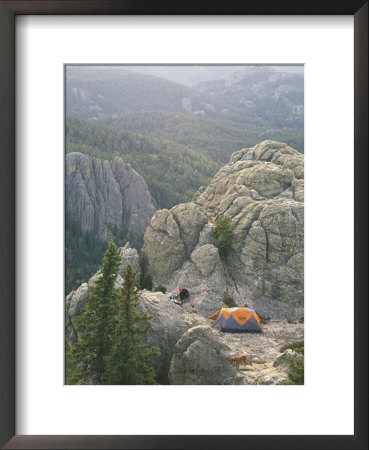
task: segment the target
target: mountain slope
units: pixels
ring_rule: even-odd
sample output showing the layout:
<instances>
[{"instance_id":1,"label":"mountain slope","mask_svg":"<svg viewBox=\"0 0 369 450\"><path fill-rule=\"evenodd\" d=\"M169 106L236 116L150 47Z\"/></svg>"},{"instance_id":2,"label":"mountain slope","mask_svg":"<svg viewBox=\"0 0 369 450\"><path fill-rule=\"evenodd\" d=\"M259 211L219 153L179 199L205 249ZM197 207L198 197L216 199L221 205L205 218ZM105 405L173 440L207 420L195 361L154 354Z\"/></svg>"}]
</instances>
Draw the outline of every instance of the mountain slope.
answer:
<instances>
[{"instance_id":1,"label":"mountain slope","mask_svg":"<svg viewBox=\"0 0 369 450\"><path fill-rule=\"evenodd\" d=\"M130 163L135 170L146 180L151 194L159 207L170 207L181 202L190 200L199 187L208 183L220 165L208 157L187 147L168 140L149 137L104 126L88 121L67 117L66 124L66 153L79 152L103 159L111 159L117 156L122 157L125 163Z\"/></svg>"},{"instance_id":2,"label":"mountain slope","mask_svg":"<svg viewBox=\"0 0 369 450\"><path fill-rule=\"evenodd\" d=\"M268 124L260 120L250 120L245 123L234 122L228 119L226 113L223 118L194 116L189 114L155 111L153 112L141 112L110 116L103 116L97 119L98 123L117 128L149 136L167 139L200 151L218 162L226 163L233 152L244 146L251 147L262 140L273 139L277 136L279 140L286 143L299 151L303 150L303 135L299 129L285 129L277 130L268 128Z\"/></svg>"},{"instance_id":3,"label":"mountain slope","mask_svg":"<svg viewBox=\"0 0 369 450\"><path fill-rule=\"evenodd\" d=\"M195 88L199 92L207 95L214 100L218 100L238 113L233 119L245 123L244 117L250 114L255 117L259 117L268 122L270 126L303 129L304 107L304 79L301 75L290 73L276 72L266 67L247 67L232 73L230 77L226 79L199 83Z\"/></svg>"},{"instance_id":4,"label":"mountain slope","mask_svg":"<svg viewBox=\"0 0 369 450\"><path fill-rule=\"evenodd\" d=\"M195 113L203 109L208 105L207 115L213 115L217 109L217 102L211 101L207 96L179 84L153 76L135 73L118 68L103 68L87 66L67 66L66 73L66 113L71 116L82 118L94 118L104 115L110 115L141 111L162 111Z\"/></svg>"}]
</instances>

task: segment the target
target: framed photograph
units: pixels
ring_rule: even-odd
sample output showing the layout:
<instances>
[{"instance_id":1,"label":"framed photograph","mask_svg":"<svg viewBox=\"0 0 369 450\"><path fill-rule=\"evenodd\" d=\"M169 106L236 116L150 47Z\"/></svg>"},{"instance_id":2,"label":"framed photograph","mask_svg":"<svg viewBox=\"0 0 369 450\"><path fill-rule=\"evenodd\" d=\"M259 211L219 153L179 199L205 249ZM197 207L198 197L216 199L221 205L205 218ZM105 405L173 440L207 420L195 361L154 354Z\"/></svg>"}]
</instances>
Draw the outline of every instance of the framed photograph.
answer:
<instances>
[{"instance_id":1,"label":"framed photograph","mask_svg":"<svg viewBox=\"0 0 369 450\"><path fill-rule=\"evenodd\" d=\"M367 448L367 294L368 4L363 1L321 2L238 3L130 4L124 1L1 1L0 5L1 97L1 232L1 323L0 444L7 448Z\"/></svg>"}]
</instances>

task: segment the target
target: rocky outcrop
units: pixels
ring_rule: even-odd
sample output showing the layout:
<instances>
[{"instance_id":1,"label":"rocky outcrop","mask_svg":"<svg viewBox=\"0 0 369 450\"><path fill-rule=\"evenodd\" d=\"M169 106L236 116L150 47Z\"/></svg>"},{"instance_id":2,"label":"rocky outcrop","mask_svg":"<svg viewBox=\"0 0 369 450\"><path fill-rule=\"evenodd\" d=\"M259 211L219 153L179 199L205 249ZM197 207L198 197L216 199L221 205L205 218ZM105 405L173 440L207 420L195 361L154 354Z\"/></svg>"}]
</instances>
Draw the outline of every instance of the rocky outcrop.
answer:
<instances>
[{"instance_id":1,"label":"rocky outcrop","mask_svg":"<svg viewBox=\"0 0 369 450\"><path fill-rule=\"evenodd\" d=\"M208 326L196 326L187 331L176 344L170 366L169 375L170 384L185 384L196 385L201 384L208 385L231 384L235 384L235 371L231 364L229 347L222 343L217 335L217 333Z\"/></svg>"},{"instance_id":2,"label":"rocky outcrop","mask_svg":"<svg viewBox=\"0 0 369 450\"><path fill-rule=\"evenodd\" d=\"M285 144L272 141L265 141L250 149L243 149L233 154L230 162L217 173L209 186L196 194L192 202L179 205L171 209L158 211L153 217L144 237L143 255L146 259L148 271L157 284L164 283L170 290L182 285L191 291L191 300L203 314L213 312L220 306L225 295L231 295L237 304L254 307L260 315L276 319L295 319L303 317L304 227L304 156ZM212 225L222 214L231 217L234 236L232 248L226 263L222 262L213 244Z\"/></svg>"},{"instance_id":3,"label":"rocky outcrop","mask_svg":"<svg viewBox=\"0 0 369 450\"><path fill-rule=\"evenodd\" d=\"M95 233L100 239L107 240L124 229L129 231L135 239L140 240L155 211L154 202L149 192L145 181L129 164L125 164L121 158L117 157L110 161L105 161L77 152L66 155L66 183L65 187L66 197L66 210L69 217L81 226L82 231Z\"/></svg>"}]
</instances>

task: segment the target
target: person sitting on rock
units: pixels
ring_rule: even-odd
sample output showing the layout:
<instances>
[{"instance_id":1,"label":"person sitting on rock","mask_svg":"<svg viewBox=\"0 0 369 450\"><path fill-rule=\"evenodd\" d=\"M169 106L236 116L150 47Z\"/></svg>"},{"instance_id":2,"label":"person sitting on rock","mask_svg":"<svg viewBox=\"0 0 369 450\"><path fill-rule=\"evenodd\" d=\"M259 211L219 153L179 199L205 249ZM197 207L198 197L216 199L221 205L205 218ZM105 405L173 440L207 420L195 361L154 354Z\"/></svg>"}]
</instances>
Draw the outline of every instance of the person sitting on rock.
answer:
<instances>
[{"instance_id":1,"label":"person sitting on rock","mask_svg":"<svg viewBox=\"0 0 369 450\"><path fill-rule=\"evenodd\" d=\"M183 288L179 288L179 296L182 303L183 305L184 300L189 298L189 291L187 289Z\"/></svg>"}]
</instances>

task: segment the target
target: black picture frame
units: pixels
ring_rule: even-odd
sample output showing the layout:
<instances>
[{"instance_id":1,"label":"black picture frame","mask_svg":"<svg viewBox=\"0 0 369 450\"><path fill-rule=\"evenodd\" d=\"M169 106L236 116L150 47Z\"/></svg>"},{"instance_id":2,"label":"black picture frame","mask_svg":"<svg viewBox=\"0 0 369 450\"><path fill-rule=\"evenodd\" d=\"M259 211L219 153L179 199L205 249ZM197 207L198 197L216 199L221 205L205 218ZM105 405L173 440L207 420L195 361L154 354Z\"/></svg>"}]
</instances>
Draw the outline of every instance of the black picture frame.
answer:
<instances>
[{"instance_id":1,"label":"black picture frame","mask_svg":"<svg viewBox=\"0 0 369 450\"><path fill-rule=\"evenodd\" d=\"M368 449L368 256L368 1L362 0L211 0L179 0L175 2L171 0L72 0L66 1L52 0L32 1L11 0L0 2L0 150L1 154L0 175L0 342L0 445L7 449L150 449L158 448L167 449L293 449ZM248 435L218 436L59 436L15 436L15 296L16 290L15 267L15 228L16 224L15 205L15 16L29 14L140 14L155 15L159 14L274 15L354 15L355 69L354 113L355 117L354 171L355 189L354 293L355 343L354 382L354 435L344 436L252 436Z\"/></svg>"}]
</instances>

